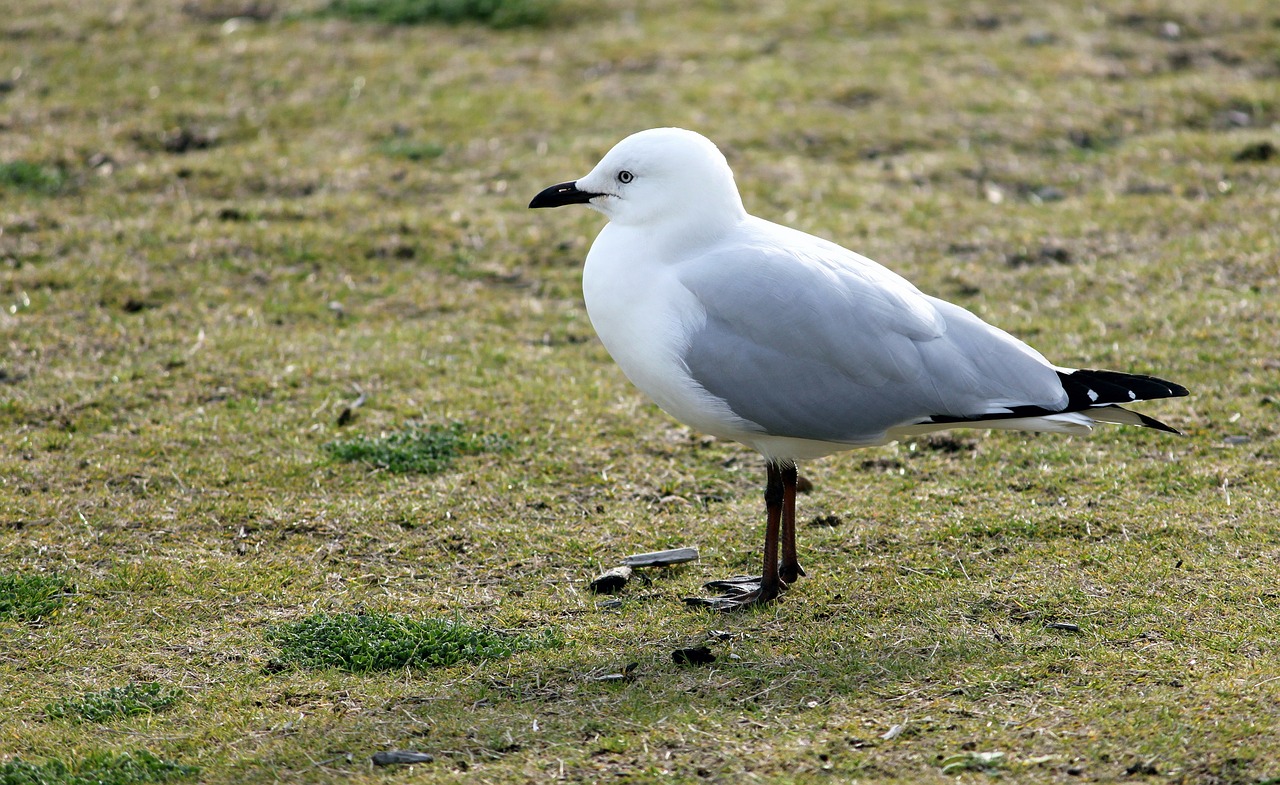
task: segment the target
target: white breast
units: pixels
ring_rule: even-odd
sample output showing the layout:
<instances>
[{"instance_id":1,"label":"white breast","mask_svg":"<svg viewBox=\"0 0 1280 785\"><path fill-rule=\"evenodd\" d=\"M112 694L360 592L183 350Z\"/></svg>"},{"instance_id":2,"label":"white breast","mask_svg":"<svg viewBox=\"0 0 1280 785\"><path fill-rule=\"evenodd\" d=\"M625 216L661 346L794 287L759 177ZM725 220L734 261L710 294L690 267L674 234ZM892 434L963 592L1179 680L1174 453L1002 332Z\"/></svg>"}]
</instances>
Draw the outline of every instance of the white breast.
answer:
<instances>
[{"instance_id":1,"label":"white breast","mask_svg":"<svg viewBox=\"0 0 1280 785\"><path fill-rule=\"evenodd\" d=\"M723 438L741 441L756 429L692 380L681 358L687 348L688 336L705 322L706 311L676 277L674 266L662 263L660 250L645 246L644 233L611 224L606 226L594 243L585 263L583 289L588 315L603 344L627 377L666 412L695 429Z\"/></svg>"}]
</instances>

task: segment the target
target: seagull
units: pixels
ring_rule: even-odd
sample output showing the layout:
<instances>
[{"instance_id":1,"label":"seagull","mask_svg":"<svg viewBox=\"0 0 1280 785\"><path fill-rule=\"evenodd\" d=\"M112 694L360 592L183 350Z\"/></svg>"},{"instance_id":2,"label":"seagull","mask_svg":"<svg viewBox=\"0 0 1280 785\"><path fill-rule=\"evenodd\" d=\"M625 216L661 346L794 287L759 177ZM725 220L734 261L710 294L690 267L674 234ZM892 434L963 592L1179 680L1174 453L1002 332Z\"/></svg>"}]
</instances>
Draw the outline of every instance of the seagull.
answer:
<instances>
[{"instance_id":1,"label":"seagull","mask_svg":"<svg viewBox=\"0 0 1280 785\"><path fill-rule=\"evenodd\" d=\"M1120 404L1188 395L1186 387L1151 376L1055 366L1026 344L957 305L925 294L889 268L832 242L747 213L726 158L711 141L694 131L659 127L635 133L616 144L585 177L547 187L531 200L530 209L585 204L608 218L585 259L583 290L589 318L604 346L631 382L671 416L699 431L744 444L762 454L766 467L766 525L762 574L707 583L719 596L687 598L689 604L728 612L772 601L803 575L795 543L797 462L955 427L1088 434L1098 422L1142 426L1176 434L1175 429Z\"/></svg>"}]
</instances>

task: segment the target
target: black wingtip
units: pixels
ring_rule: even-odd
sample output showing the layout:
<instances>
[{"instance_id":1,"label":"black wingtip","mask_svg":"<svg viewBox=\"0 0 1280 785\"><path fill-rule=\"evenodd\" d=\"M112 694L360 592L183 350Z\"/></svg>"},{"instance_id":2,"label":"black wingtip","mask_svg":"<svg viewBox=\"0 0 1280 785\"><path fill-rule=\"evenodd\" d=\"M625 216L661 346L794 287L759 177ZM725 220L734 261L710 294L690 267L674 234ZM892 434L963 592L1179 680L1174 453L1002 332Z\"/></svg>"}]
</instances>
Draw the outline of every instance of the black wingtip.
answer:
<instances>
[{"instance_id":1,"label":"black wingtip","mask_svg":"<svg viewBox=\"0 0 1280 785\"><path fill-rule=\"evenodd\" d=\"M1142 401L1189 396L1189 391L1182 385L1154 376L1090 369L1082 369L1069 372L1059 371L1059 378L1069 398L1067 411L1096 412L1099 420L1136 424L1166 433L1184 435L1180 431L1149 416L1122 406ZM1101 414L1111 408L1124 410L1132 419L1125 421L1105 417Z\"/></svg>"},{"instance_id":2,"label":"black wingtip","mask_svg":"<svg viewBox=\"0 0 1280 785\"><path fill-rule=\"evenodd\" d=\"M1143 413L1128 410L1133 414L1137 416L1143 426L1156 430L1180 436L1185 436L1185 433ZM1182 395L1188 394L1184 388ZM1172 397L1181 397L1179 396L1169 396Z\"/></svg>"},{"instance_id":3,"label":"black wingtip","mask_svg":"<svg viewBox=\"0 0 1280 785\"><path fill-rule=\"evenodd\" d=\"M1127 404L1139 401L1188 396L1190 392L1182 385L1154 376L1090 369L1081 369L1068 372L1059 371L1059 378L1069 397L1068 410L1082 410L1097 406Z\"/></svg>"},{"instance_id":4,"label":"black wingtip","mask_svg":"<svg viewBox=\"0 0 1280 785\"><path fill-rule=\"evenodd\" d=\"M1058 371L1059 380L1068 396L1067 405L1060 409L1050 409L1036 405L1021 405L1004 408L1000 411L971 416L933 415L920 423L979 426L981 422L1005 419L1031 419L1075 412L1093 415L1100 421L1143 426L1168 433L1183 435L1180 431L1147 415L1127 409L1124 405L1149 400L1188 396L1190 391L1181 385L1157 377L1101 370L1082 369L1070 371ZM1105 416L1110 409L1126 412L1123 416Z\"/></svg>"}]
</instances>

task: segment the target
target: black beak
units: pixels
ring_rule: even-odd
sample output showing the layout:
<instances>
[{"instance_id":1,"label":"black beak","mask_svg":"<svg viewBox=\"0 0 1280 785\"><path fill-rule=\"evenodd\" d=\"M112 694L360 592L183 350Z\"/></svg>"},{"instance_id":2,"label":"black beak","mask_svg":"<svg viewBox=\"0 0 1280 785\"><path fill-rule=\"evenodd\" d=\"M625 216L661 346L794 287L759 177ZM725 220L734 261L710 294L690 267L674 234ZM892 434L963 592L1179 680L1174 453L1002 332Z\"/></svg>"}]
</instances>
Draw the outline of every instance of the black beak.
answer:
<instances>
[{"instance_id":1,"label":"black beak","mask_svg":"<svg viewBox=\"0 0 1280 785\"><path fill-rule=\"evenodd\" d=\"M557 207L570 204L583 204L602 194L586 192L579 190L576 185L576 181L571 181L550 186L537 194L529 204L529 208L542 208Z\"/></svg>"}]
</instances>

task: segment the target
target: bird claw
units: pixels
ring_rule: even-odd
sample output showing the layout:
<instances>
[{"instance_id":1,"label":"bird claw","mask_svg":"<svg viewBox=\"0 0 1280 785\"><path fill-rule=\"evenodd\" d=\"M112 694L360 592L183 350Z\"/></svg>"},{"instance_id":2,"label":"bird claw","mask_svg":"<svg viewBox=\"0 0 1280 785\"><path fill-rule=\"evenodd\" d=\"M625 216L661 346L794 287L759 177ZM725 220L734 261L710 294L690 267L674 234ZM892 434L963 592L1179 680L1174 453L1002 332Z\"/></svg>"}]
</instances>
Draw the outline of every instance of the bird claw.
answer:
<instances>
[{"instance_id":1,"label":"bird claw","mask_svg":"<svg viewBox=\"0 0 1280 785\"><path fill-rule=\"evenodd\" d=\"M773 592L765 592L761 576L735 576L731 578L707 582L703 585L705 589L722 592L718 597L690 597L684 598L685 603L692 607L700 607L722 612L738 611L752 606L765 604L775 599L788 587L784 581Z\"/></svg>"},{"instance_id":2,"label":"bird claw","mask_svg":"<svg viewBox=\"0 0 1280 785\"><path fill-rule=\"evenodd\" d=\"M703 584L703 588L728 594L733 594L751 591L759 588L763 582L762 576L735 576L727 579L715 580ZM780 564L779 571L779 577L781 581L781 590L785 590L801 577L807 576L804 570L798 563L790 567Z\"/></svg>"},{"instance_id":3,"label":"bird claw","mask_svg":"<svg viewBox=\"0 0 1280 785\"><path fill-rule=\"evenodd\" d=\"M729 595L748 592L759 588L762 581L761 576L735 576L727 579L715 580L703 584L704 589L721 591Z\"/></svg>"},{"instance_id":4,"label":"bird claw","mask_svg":"<svg viewBox=\"0 0 1280 785\"><path fill-rule=\"evenodd\" d=\"M718 597L685 597L683 602L692 607L698 607L721 612L730 612L742 610L752 606L764 604L770 601L775 597L767 596L758 587L753 590L725 594Z\"/></svg>"},{"instance_id":5,"label":"bird claw","mask_svg":"<svg viewBox=\"0 0 1280 785\"><path fill-rule=\"evenodd\" d=\"M801 577L805 577L807 574L797 562L792 568L785 565L780 566L780 578L784 584L790 584L794 583Z\"/></svg>"}]
</instances>

